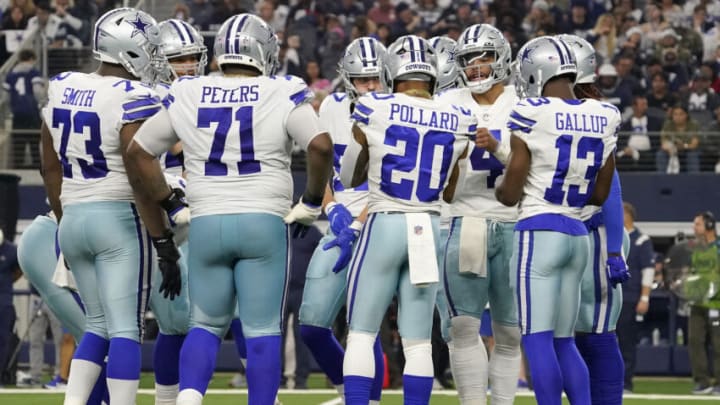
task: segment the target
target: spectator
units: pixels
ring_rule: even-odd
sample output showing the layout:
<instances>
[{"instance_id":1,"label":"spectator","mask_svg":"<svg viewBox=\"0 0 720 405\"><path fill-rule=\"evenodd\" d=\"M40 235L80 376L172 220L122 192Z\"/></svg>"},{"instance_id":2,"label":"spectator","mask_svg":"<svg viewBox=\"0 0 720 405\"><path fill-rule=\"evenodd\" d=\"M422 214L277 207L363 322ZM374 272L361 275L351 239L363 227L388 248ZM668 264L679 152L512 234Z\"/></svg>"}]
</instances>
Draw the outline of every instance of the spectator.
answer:
<instances>
[{"instance_id":1,"label":"spectator","mask_svg":"<svg viewBox=\"0 0 720 405\"><path fill-rule=\"evenodd\" d=\"M24 14L22 7L18 6L11 6L7 14L3 15L2 21L2 25L0 28L1 31L8 30L22 30L26 29L28 21L30 17Z\"/></svg>"},{"instance_id":2,"label":"spectator","mask_svg":"<svg viewBox=\"0 0 720 405\"><path fill-rule=\"evenodd\" d=\"M521 26L526 35L530 36L539 36L538 31L544 31L549 34L548 29L552 29L555 23L553 18L549 11L549 4L544 0L534 0L532 4L529 12L523 21Z\"/></svg>"},{"instance_id":3,"label":"spectator","mask_svg":"<svg viewBox=\"0 0 720 405\"><path fill-rule=\"evenodd\" d=\"M597 83L600 90L606 101L618 107L618 109L622 112L632 104L632 91L628 88L621 87L616 68L610 64L603 64L598 70L598 79Z\"/></svg>"},{"instance_id":4,"label":"spectator","mask_svg":"<svg viewBox=\"0 0 720 405\"><path fill-rule=\"evenodd\" d=\"M669 119L665 123L661 131L661 144L656 156L656 168L658 172L673 174L679 173L683 166L687 172L695 173L700 171L700 151L699 124L690 118L686 106L679 103L672 108Z\"/></svg>"},{"instance_id":5,"label":"spectator","mask_svg":"<svg viewBox=\"0 0 720 405\"><path fill-rule=\"evenodd\" d=\"M720 134L720 106L714 110L714 119L707 129L708 133L706 133L702 140L705 157L710 160L710 164L713 165L712 170L716 173L720 173L720 136L717 134Z\"/></svg>"},{"instance_id":6,"label":"spectator","mask_svg":"<svg viewBox=\"0 0 720 405\"><path fill-rule=\"evenodd\" d=\"M421 26L422 20L409 6L406 2L399 2L395 8L396 19L391 25L391 42L400 37L411 34L418 28Z\"/></svg>"},{"instance_id":7,"label":"spectator","mask_svg":"<svg viewBox=\"0 0 720 405\"><path fill-rule=\"evenodd\" d=\"M187 22L192 25L193 23L191 14L190 9L186 4L182 3L177 3L174 8L172 14L172 18Z\"/></svg>"},{"instance_id":8,"label":"spectator","mask_svg":"<svg viewBox=\"0 0 720 405\"><path fill-rule=\"evenodd\" d=\"M642 89L639 81L635 74L635 59L632 55L626 54L620 54L617 58L614 64L619 79L618 88L623 89L623 93L628 91L632 94L638 94Z\"/></svg>"},{"instance_id":9,"label":"spectator","mask_svg":"<svg viewBox=\"0 0 720 405\"><path fill-rule=\"evenodd\" d=\"M631 279L622 284L623 304L618 322L616 331L622 356L625 363L624 388L625 392L632 392L634 388L633 383L636 361L636 347L639 341L639 324L643 319L649 308L649 297L655 270L653 246L649 236L640 232L635 226L634 222L637 218L636 210L632 204L624 202L624 226L630 237L630 246L627 258L627 266L631 275Z\"/></svg>"},{"instance_id":10,"label":"spectator","mask_svg":"<svg viewBox=\"0 0 720 405\"><path fill-rule=\"evenodd\" d=\"M712 78L705 72L700 71L695 76L691 86L691 92L685 98L684 103L688 106L688 110L691 116L699 123L704 126L708 126L713 119L712 115L716 108L720 107L720 99L710 87Z\"/></svg>"},{"instance_id":11,"label":"spectator","mask_svg":"<svg viewBox=\"0 0 720 405\"><path fill-rule=\"evenodd\" d=\"M647 97L649 107L661 109L666 111L677 102L676 96L669 92L667 77L663 72L657 72L651 75L651 82L650 91Z\"/></svg>"},{"instance_id":12,"label":"spectator","mask_svg":"<svg viewBox=\"0 0 720 405\"><path fill-rule=\"evenodd\" d=\"M617 32L615 20L612 14L607 13L600 16L597 21L594 28L588 33L586 38L593 46L595 48L598 59L598 64L609 63L616 50L617 38Z\"/></svg>"},{"instance_id":13,"label":"spectator","mask_svg":"<svg viewBox=\"0 0 720 405\"><path fill-rule=\"evenodd\" d=\"M349 41L347 41L348 43L358 38L366 36L370 36L376 33L377 29L376 24L364 16L359 16L355 21L351 28Z\"/></svg>"},{"instance_id":14,"label":"spectator","mask_svg":"<svg viewBox=\"0 0 720 405\"><path fill-rule=\"evenodd\" d=\"M570 9L568 14L563 19L561 29L563 32L576 35L584 36L585 32L592 28L592 23L588 17L588 13L587 2L580 0L573 0L570 4Z\"/></svg>"},{"instance_id":15,"label":"spectator","mask_svg":"<svg viewBox=\"0 0 720 405\"><path fill-rule=\"evenodd\" d=\"M35 53L31 50L21 50L19 56L19 62L6 77L3 87L10 97L10 104L13 115L12 122L13 131L12 138L12 149L15 167L39 167L39 132L41 121L39 107L40 103L45 100L46 89L44 80L35 66L36 58ZM26 150L30 149L30 157L26 156Z\"/></svg>"},{"instance_id":16,"label":"spectator","mask_svg":"<svg viewBox=\"0 0 720 405\"><path fill-rule=\"evenodd\" d=\"M322 77L320 69L317 61L312 60L307 63L305 70L305 80L309 88L313 91L320 91L331 92L331 82L325 78Z\"/></svg>"},{"instance_id":17,"label":"spectator","mask_svg":"<svg viewBox=\"0 0 720 405\"><path fill-rule=\"evenodd\" d=\"M706 7L703 5L697 5L694 9L692 15L692 29L700 35L705 35L713 26L712 20L708 18Z\"/></svg>"},{"instance_id":18,"label":"spectator","mask_svg":"<svg viewBox=\"0 0 720 405\"><path fill-rule=\"evenodd\" d=\"M720 309L720 295L716 294L700 302L694 302L691 306L689 324L689 349L692 374L695 385L692 391L693 395L711 393L720 395L720 317L718 313ZM714 282L716 286L720 285L720 243L717 239L716 232L716 221L712 212L707 211L696 215L693 222L693 227L696 239L692 247L691 272L700 276L702 281L706 283ZM714 386L708 367L709 352L707 346L712 347L713 355L712 360L714 372Z\"/></svg>"},{"instance_id":19,"label":"spectator","mask_svg":"<svg viewBox=\"0 0 720 405\"><path fill-rule=\"evenodd\" d=\"M332 14L327 14L325 21L325 35L324 42L320 48L319 55L322 62L321 68L322 76L332 81L338 76L337 68L337 64L343 55L346 43L345 33L336 15Z\"/></svg>"},{"instance_id":20,"label":"spectator","mask_svg":"<svg viewBox=\"0 0 720 405\"><path fill-rule=\"evenodd\" d=\"M684 18L683 10L678 5L674 4L674 0L661 0L660 7L661 13L662 11L663 16L666 21L675 21Z\"/></svg>"},{"instance_id":21,"label":"spectator","mask_svg":"<svg viewBox=\"0 0 720 405\"><path fill-rule=\"evenodd\" d=\"M386 24L382 23L377 25L377 30L374 36L376 39L386 47L391 43L390 38L391 33L390 32L390 27Z\"/></svg>"},{"instance_id":22,"label":"spectator","mask_svg":"<svg viewBox=\"0 0 720 405\"><path fill-rule=\"evenodd\" d=\"M433 26L439 21L442 14L444 10L440 5L439 7L437 0L417 0L418 5L417 14L421 18L423 26Z\"/></svg>"},{"instance_id":23,"label":"spectator","mask_svg":"<svg viewBox=\"0 0 720 405\"><path fill-rule=\"evenodd\" d=\"M661 130L663 123L661 119L647 114L648 106L647 98L643 95L637 95L633 98L632 111L632 116L623 122L618 141L617 164L619 170L648 171L652 170L655 154L659 146L659 131Z\"/></svg>"},{"instance_id":24,"label":"spectator","mask_svg":"<svg viewBox=\"0 0 720 405\"><path fill-rule=\"evenodd\" d=\"M214 11L207 0L192 0L185 4L187 4L190 10L191 24L198 27L202 31L206 31L210 29L210 25L213 20L213 15Z\"/></svg>"},{"instance_id":25,"label":"spectator","mask_svg":"<svg viewBox=\"0 0 720 405\"><path fill-rule=\"evenodd\" d=\"M283 43L280 47L278 58L280 64L277 69L275 74L279 76L292 75L297 76L301 76L300 59L297 51L295 47L289 46L291 44L299 45L299 38L293 36L288 38L287 44Z\"/></svg>"},{"instance_id":26,"label":"spectator","mask_svg":"<svg viewBox=\"0 0 720 405\"><path fill-rule=\"evenodd\" d=\"M376 6L370 9L367 15L371 20L377 24L385 24L389 26L391 24L395 21L396 15L395 8L390 0L378 0Z\"/></svg>"},{"instance_id":27,"label":"spectator","mask_svg":"<svg viewBox=\"0 0 720 405\"><path fill-rule=\"evenodd\" d=\"M277 12L277 7L275 1L271 0L265 0L260 2L257 8L258 10L258 16L269 25L277 32L284 31L286 23L285 17Z\"/></svg>"},{"instance_id":28,"label":"spectator","mask_svg":"<svg viewBox=\"0 0 720 405\"><path fill-rule=\"evenodd\" d=\"M58 47L62 46L62 41L55 38L59 37L58 32L59 32L62 21L60 17L54 14L47 3L41 3L37 6L35 15L28 22L28 26L26 30L27 35L31 32L38 31L45 42L51 47Z\"/></svg>"},{"instance_id":29,"label":"spectator","mask_svg":"<svg viewBox=\"0 0 720 405\"><path fill-rule=\"evenodd\" d=\"M89 26L90 18L85 22L75 14L76 8L72 0L54 0L54 6L55 14L61 19L61 23L57 39L64 39L63 47L80 47L84 44L90 44L90 31Z\"/></svg>"},{"instance_id":30,"label":"spectator","mask_svg":"<svg viewBox=\"0 0 720 405\"><path fill-rule=\"evenodd\" d=\"M62 327L59 321L43 301L38 292L35 288L31 288L31 296L32 318L30 326L29 338L30 348L29 352L30 364L30 376L21 380L16 384L21 387L37 387L41 386L41 378L43 378L45 362L44 352L47 333L49 326L52 333L55 351L54 362L54 375L59 375L60 371L59 367L60 351L63 336Z\"/></svg>"},{"instance_id":31,"label":"spectator","mask_svg":"<svg viewBox=\"0 0 720 405\"><path fill-rule=\"evenodd\" d=\"M8 8L11 8L17 6L22 8L24 15L29 17L34 16L36 12L36 8L35 3L31 0L12 0Z\"/></svg>"},{"instance_id":32,"label":"spectator","mask_svg":"<svg viewBox=\"0 0 720 405\"><path fill-rule=\"evenodd\" d=\"M4 239L2 230L0 230L0 373L4 374L14 349L11 345L15 325L16 315L13 303L13 285L22 275L17 259L17 249L16 245ZM3 380L15 377L3 375ZM0 381L0 386L4 383Z\"/></svg>"},{"instance_id":33,"label":"spectator","mask_svg":"<svg viewBox=\"0 0 720 405\"><path fill-rule=\"evenodd\" d=\"M685 50L689 53L690 58L689 60L694 64L702 60L704 49L704 45L702 36L683 23L674 27L675 32L679 39L679 48Z\"/></svg>"},{"instance_id":34,"label":"spectator","mask_svg":"<svg viewBox=\"0 0 720 405\"><path fill-rule=\"evenodd\" d=\"M644 34L650 41L655 42L659 41L662 36L662 31L670 27L670 26L664 18L662 13L656 3L650 2L646 3L644 18L646 22L640 26Z\"/></svg>"}]
</instances>

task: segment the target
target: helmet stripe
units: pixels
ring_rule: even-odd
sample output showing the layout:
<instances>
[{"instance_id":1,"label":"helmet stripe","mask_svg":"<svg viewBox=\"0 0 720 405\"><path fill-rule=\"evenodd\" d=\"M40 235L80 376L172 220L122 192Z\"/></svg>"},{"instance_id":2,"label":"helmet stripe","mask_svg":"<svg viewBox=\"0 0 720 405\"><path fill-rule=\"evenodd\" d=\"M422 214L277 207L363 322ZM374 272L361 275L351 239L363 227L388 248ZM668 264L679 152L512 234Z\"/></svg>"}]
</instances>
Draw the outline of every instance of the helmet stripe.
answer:
<instances>
[{"instance_id":1,"label":"helmet stripe","mask_svg":"<svg viewBox=\"0 0 720 405\"><path fill-rule=\"evenodd\" d=\"M174 28L178 34L183 45L186 45L187 42L183 33L178 25L177 21L169 20L170 23Z\"/></svg>"},{"instance_id":2,"label":"helmet stripe","mask_svg":"<svg viewBox=\"0 0 720 405\"><path fill-rule=\"evenodd\" d=\"M375 40L373 39L367 39L366 42L370 50L370 53L373 60L376 64L377 56L375 50Z\"/></svg>"},{"instance_id":3,"label":"helmet stripe","mask_svg":"<svg viewBox=\"0 0 720 405\"><path fill-rule=\"evenodd\" d=\"M367 44L365 40L361 39L359 43L359 45L361 56L361 61L363 65L363 67L367 67L367 60L368 62L366 48Z\"/></svg>"},{"instance_id":4,"label":"helmet stripe","mask_svg":"<svg viewBox=\"0 0 720 405\"><path fill-rule=\"evenodd\" d=\"M234 49L235 53L239 52L240 46L240 40L238 34L238 33L242 31L244 25L248 17L247 13L239 20L237 28L234 30L235 40L235 47Z\"/></svg>"},{"instance_id":5,"label":"helmet stripe","mask_svg":"<svg viewBox=\"0 0 720 405\"><path fill-rule=\"evenodd\" d=\"M238 16L237 15L232 18L228 24L228 28L226 33L225 42L225 53L231 53L230 50L230 39L232 36L232 32L233 32L232 28L238 18Z\"/></svg>"},{"instance_id":6,"label":"helmet stripe","mask_svg":"<svg viewBox=\"0 0 720 405\"><path fill-rule=\"evenodd\" d=\"M417 38L418 43L420 52L419 51L420 61L422 62L426 62L425 54L426 50L425 48L425 44L423 40L419 38Z\"/></svg>"},{"instance_id":7,"label":"helmet stripe","mask_svg":"<svg viewBox=\"0 0 720 405\"><path fill-rule=\"evenodd\" d=\"M475 29L474 32L473 38L473 42L477 42L480 35L480 33L482 26L483 25L477 24Z\"/></svg>"},{"instance_id":8,"label":"helmet stripe","mask_svg":"<svg viewBox=\"0 0 720 405\"><path fill-rule=\"evenodd\" d=\"M410 49L409 50L409 51L411 55L411 60L412 62L416 62L415 48L415 44L412 37L407 37L405 40L406 44L407 42Z\"/></svg>"},{"instance_id":9,"label":"helmet stripe","mask_svg":"<svg viewBox=\"0 0 720 405\"><path fill-rule=\"evenodd\" d=\"M567 53L568 59L571 63L575 58L574 59L574 54L568 46L568 45L565 41L561 40L559 41Z\"/></svg>"},{"instance_id":10,"label":"helmet stripe","mask_svg":"<svg viewBox=\"0 0 720 405\"><path fill-rule=\"evenodd\" d=\"M190 24L184 23L179 24L182 26L187 34L189 40L187 41L192 44L193 44L196 42L193 34L189 25Z\"/></svg>"},{"instance_id":11,"label":"helmet stripe","mask_svg":"<svg viewBox=\"0 0 720 405\"><path fill-rule=\"evenodd\" d=\"M561 65L566 65L565 58L561 49L557 42L552 38L548 37L548 38L552 44L553 44L557 51L559 55Z\"/></svg>"}]
</instances>

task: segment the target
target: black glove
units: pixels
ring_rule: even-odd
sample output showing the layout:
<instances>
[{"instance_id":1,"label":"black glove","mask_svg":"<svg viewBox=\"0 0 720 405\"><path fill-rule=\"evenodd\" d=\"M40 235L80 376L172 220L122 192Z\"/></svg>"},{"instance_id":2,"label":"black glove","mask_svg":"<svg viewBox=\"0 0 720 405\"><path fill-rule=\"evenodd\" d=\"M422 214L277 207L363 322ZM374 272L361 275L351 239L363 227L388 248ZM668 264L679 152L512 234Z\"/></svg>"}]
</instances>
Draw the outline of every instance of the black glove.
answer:
<instances>
[{"instance_id":1,"label":"black glove","mask_svg":"<svg viewBox=\"0 0 720 405\"><path fill-rule=\"evenodd\" d=\"M152 238L152 242L157 252L160 271L162 275L162 282L159 289L163 296L172 300L180 294L182 284L180 268L178 262L180 254L173 240L173 234L170 230L166 230L162 237Z\"/></svg>"},{"instance_id":2,"label":"black glove","mask_svg":"<svg viewBox=\"0 0 720 405\"><path fill-rule=\"evenodd\" d=\"M165 210L167 214L172 226L179 224L184 225L189 222L189 210L184 209L189 206L188 205L186 200L184 191L179 188L173 188L170 194L160 202L160 206Z\"/></svg>"}]
</instances>

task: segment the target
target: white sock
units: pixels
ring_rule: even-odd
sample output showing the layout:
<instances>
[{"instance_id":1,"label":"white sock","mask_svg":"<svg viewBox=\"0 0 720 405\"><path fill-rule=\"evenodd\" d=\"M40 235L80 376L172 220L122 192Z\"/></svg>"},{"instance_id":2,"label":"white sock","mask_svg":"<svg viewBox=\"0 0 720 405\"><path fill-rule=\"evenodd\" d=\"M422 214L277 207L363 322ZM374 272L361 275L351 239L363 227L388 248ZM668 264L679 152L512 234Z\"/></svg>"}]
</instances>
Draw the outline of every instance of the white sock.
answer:
<instances>
[{"instance_id":1,"label":"white sock","mask_svg":"<svg viewBox=\"0 0 720 405\"><path fill-rule=\"evenodd\" d=\"M171 385L162 385L155 383L155 405L175 405L179 390L179 384Z\"/></svg>"},{"instance_id":2,"label":"white sock","mask_svg":"<svg viewBox=\"0 0 720 405\"><path fill-rule=\"evenodd\" d=\"M71 362L71 367L65 394L64 405L85 405L96 382L101 372L101 366L93 362L80 359L73 359Z\"/></svg>"},{"instance_id":3,"label":"white sock","mask_svg":"<svg viewBox=\"0 0 720 405\"><path fill-rule=\"evenodd\" d=\"M185 389L180 391L178 395L176 405L202 405L203 395L199 391L192 389Z\"/></svg>"},{"instance_id":4,"label":"white sock","mask_svg":"<svg viewBox=\"0 0 720 405\"><path fill-rule=\"evenodd\" d=\"M340 385L336 385L335 388L338 392L338 394L342 397L344 397L344 384L338 384Z\"/></svg>"},{"instance_id":5,"label":"white sock","mask_svg":"<svg viewBox=\"0 0 720 405\"><path fill-rule=\"evenodd\" d=\"M464 405L486 405L488 370L488 361L487 352L478 333L480 320L470 316L458 316L451 319L451 333L453 345L453 349L450 353L451 366L460 401Z\"/></svg>"},{"instance_id":6,"label":"white sock","mask_svg":"<svg viewBox=\"0 0 720 405\"><path fill-rule=\"evenodd\" d=\"M412 340L403 338L402 341L405 363L403 374L421 377L433 377L434 373L432 357L432 350L430 340Z\"/></svg>"},{"instance_id":7,"label":"white sock","mask_svg":"<svg viewBox=\"0 0 720 405\"><path fill-rule=\"evenodd\" d=\"M519 328L515 326L506 326L493 322L493 333L495 340L495 345L490 360L489 373L492 389L492 405L512 405L517 391L517 381L521 366L521 354L520 345L521 337Z\"/></svg>"},{"instance_id":8,"label":"white sock","mask_svg":"<svg viewBox=\"0 0 720 405\"><path fill-rule=\"evenodd\" d=\"M371 400L369 401L369 405L379 405L381 401Z\"/></svg>"},{"instance_id":9,"label":"white sock","mask_svg":"<svg viewBox=\"0 0 720 405\"><path fill-rule=\"evenodd\" d=\"M139 384L139 380L130 380L107 378L108 391L113 405L135 405L136 396Z\"/></svg>"},{"instance_id":10,"label":"white sock","mask_svg":"<svg viewBox=\"0 0 720 405\"><path fill-rule=\"evenodd\" d=\"M241 363L246 370L247 367L247 359L245 358L240 358Z\"/></svg>"},{"instance_id":11,"label":"white sock","mask_svg":"<svg viewBox=\"0 0 720 405\"><path fill-rule=\"evenodd\" d=\"M373 348L376 337L370 334L350 331L348 335L347 340L347 345L343 365L343 375L346 376L350 375L370 378L374 378L375 372L375 363L374 359Z\"/></svg>"}]
</instances>

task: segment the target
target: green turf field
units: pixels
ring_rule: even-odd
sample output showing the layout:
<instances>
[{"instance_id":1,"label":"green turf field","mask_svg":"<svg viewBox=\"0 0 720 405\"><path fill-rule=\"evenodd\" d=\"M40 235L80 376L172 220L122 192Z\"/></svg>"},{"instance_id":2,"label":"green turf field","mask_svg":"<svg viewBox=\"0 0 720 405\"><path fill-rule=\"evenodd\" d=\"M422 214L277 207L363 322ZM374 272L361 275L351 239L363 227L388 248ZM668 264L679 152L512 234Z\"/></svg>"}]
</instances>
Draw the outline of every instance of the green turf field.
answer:
<instances>
[{"instance_id":1,"label":"green turf field","mask_svg":"<svg viewBox=\"0 0 720 405\"><path fill-rule=\"evenodd\" d=\"M689 378L636 378L636 389L634 394L628 395L624 401L624 405L662 405L695 403L720 404L720 397L689 395L692 384ZM313 375L309 383L310 390L283 390L279 396L284 405L319 405L338 397L326 388L325 379L319 375ZM51 394L46 390L19 390L11 388L0 389L0 404L42 405L62 403L62 394ZM246 403L246 396L243 390L227 389L231 374L218 373L211 383L210 391L203 404L212 405L236 405ZM141 392L138 396L137 405L152 405L152 375L144 375L141 384ZM435 391L431 403L434 405L459 404L452 391ZM390 405L402 405L402 397L398 391L394 390L384 393L382 403ZM514 403L518 405L527 405L536 404L531 392L521 392Z\"/></svg>"}]
</instances>

